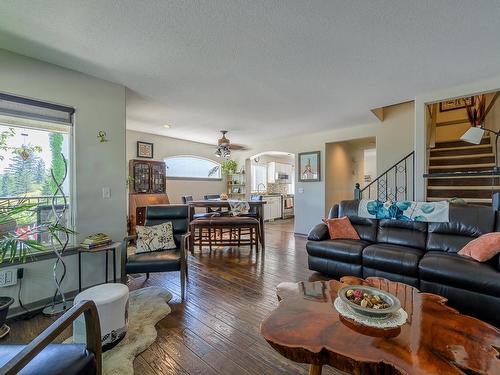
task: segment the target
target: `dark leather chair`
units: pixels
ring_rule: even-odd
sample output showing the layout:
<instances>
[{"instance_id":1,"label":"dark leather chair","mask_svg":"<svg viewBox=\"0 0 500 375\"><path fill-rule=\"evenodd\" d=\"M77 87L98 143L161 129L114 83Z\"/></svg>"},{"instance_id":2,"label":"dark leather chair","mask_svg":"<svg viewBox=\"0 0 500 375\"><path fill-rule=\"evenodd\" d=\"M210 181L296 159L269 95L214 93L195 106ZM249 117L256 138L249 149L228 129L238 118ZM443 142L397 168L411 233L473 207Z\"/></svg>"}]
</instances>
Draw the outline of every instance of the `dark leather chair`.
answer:
<instances>
[{"instance_id":1,"label":"dark leather chair","mask_svg":"<svg viewBox=\"0 0 500 375\"><path fill-rule=\"evenodd\" d=\"M101 335L99 319L96 307L93 301L82 301L67 311L30 343L26 345L0 345L0 374L7 375L97 375L102 374L101 343ZM83 313L85 318L87 344L50 344L54 340Z\"/></svg>"},{"instance_id":2,"label":"dark leather chair","mask_svg":"<svg viewBox=\"0 0 500 375\"><path fill-rule=\"evenodd\" d=\"M185 286L187 275L187 263L186 252L190 235L188 231L189 225L188 219L189 215L189 207L186 205L159 205L157 206L147 206L146 211L145 226L149 226L156 225L167 222L172 222L174 238L177 249L161 250L137 254L127 255L127 249L129 244L137 238L137 236L130 236L125 238L122 250L122 282L126 282L126 274L146 273L147 278L150 272L165 272L180 271L181 299L184 300L185 290Z\"/></svg>"},{"instance_id":3,"label":"dark leather chair","mask_svg":"<svg viewBox=\"0 0 500 375\"><path fill-rule=\"evenodd\" d=\"M350 275L366 278L372 276L381 277L415 286L422 291L442 295L448 299L448 304L463 313L475 316L500 327L500 255L487 262L481 263L460 256L456 254L465 244L483 234L500 230L500 211L494 211L491 207L450 204L449 223L431 223L368 219L357 216L359 201L342 201L331 209L329 218L348 216L360 237L360 240L330 240L326 224L318 224L310 231L306 247L308 254L309 268L335 278Z\"/></svg>"},{"instance_id":4,"label":"dark leather chair","mask_svg":"<svg viewBox=\"0 0 500 375\"><path fill-rule=\"evenodd\" d=\"M193 219L202 218L212 217L212 216L217 213L212 212L210 213L196 213L193 215ZM185 195L187 196L182 196L181 199L183 204L188 204L188 203L193 201L193 196L189 195Z\"/></svg>"}]
</instances>

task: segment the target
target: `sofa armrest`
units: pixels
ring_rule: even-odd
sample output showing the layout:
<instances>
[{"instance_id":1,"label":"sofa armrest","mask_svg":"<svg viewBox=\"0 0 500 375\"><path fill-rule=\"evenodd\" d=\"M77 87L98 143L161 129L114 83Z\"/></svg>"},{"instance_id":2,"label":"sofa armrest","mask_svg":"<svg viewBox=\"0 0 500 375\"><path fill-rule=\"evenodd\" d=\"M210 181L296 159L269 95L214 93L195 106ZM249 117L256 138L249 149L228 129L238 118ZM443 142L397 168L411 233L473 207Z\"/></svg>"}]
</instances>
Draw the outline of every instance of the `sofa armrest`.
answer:
<instances>
[{"instance_id":1,"label":"sofa armrest","mask_svg":"<svg viewBox=\"0 0 500 375\"><path fill-rule=\"evenodd\" d=\"M14 375L18 373L46 347L53 341L66 329L83 313L84 314L86 330L86 348L95 355L97 370L97 374L100 375L102 370L102 353L100 324L97 309L93 301L82 301L67 311L25 347L1 368L1 373L5 375Z\"/></svg>"},{"instance_id":2,"label":"sofa armrest","mask_svg":"<svg viewBox=\"0 0 500 375\"><path fill-rule=\"evenodd\" d=\"M336 204L332 206L329 212L328 218L331 219L338 218L339 216L339 206L340 205Z\"/></svg>"},{"instance_id":3,"label":"sofa armrest","mask_svg":"<svg viewBox=\"0 0 500 375\"><path fill-rule=\"evenodd\" d=\"M315 225L311 230L308 235L308 240L315 241L321 241L325 240L329 238L329 234L327 225L323 223L322 223Z\"/></svg>"}]
</instances>

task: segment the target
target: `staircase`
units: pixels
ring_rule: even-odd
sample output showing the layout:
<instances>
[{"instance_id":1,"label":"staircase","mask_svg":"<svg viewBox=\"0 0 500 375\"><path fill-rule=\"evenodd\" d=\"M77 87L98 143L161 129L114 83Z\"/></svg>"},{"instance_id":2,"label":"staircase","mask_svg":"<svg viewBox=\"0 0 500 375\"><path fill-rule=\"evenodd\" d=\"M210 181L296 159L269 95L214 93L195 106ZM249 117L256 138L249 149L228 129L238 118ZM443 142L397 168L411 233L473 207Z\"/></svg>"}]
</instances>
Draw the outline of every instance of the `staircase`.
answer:
<instances>
[{"instance_id":1,"label":"staircase","mask_svg":"<svg viewBox=\"0 0 500 375\"><path fill-rule=\"evenodd\" d=\"M493 147L490 136L484 137L479 145L474 145L461 141L457 141L436 143L435 147L430 151L428 171L430 175L437 173L464 172L478 172L491 171L495 166L495 157ZM427 201L446 200L452 198L461 198L470 203L486 205L491 206L493 192L500 191L500 176L483 175L485 176L475 175L477 176L455 176L435 177L429 176L427 187Z\"/></svg>"}]
</instances>

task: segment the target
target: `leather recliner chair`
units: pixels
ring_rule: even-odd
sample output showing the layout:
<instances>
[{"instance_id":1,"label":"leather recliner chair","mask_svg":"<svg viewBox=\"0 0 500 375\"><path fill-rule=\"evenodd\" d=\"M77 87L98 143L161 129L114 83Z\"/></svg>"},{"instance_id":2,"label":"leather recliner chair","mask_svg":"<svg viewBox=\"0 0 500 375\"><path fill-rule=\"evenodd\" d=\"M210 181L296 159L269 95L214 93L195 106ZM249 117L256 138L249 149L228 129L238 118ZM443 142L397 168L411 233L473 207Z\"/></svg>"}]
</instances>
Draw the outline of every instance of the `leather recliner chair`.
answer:
<instances>
[{"instance_id":1,"label":"leather recliner chair","mask_svg":"<svg viewBox=\"0 0 500 375\"><path fill-rule=\"evenodd\" d=\"M98 375L102 374L101 343L101 334L98 314L94 301L82 301L67 311L30 343L26 345L0 345L0 375L61 375ZM85 317L86 335L86 344L51 344L64 330L68 328L77 317L83 313Z\"/></svg>"},{"instance_id":2,"label":"leather recliner chair","mask_svg":"<svg viewBox=\"0 0 500 375\"><path fill-rule=\"evenodd\" d=\"M362 218L358 216L359 201L353 200L343 202L331 208L329 217L333 218L347 216L359 234L361 240L330 240L327 226L323 223L317 225L310 231L306 247L308 254L309 268L338 279L343 276L350 275L364 278L372 276L381 277L415 286L422 291L438 294L448 299L448 304L463 313L474 316L500 327L500 257L496 256L488 262L481 263L455 254L467 243L483 234L500 230L500 212L484 206L462 205L450 205L450 219L448 223L436 223L408 222L396 220L382 220Z\"/></svg>"}]
</instances>

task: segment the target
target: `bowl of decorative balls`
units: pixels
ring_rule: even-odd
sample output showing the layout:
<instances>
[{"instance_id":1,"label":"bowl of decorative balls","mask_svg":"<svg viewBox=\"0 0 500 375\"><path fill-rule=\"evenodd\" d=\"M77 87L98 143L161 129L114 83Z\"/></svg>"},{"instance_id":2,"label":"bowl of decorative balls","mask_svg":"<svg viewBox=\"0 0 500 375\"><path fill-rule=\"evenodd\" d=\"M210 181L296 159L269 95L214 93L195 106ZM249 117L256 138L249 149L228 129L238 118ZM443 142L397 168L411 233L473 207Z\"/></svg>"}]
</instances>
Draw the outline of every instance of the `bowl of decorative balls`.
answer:
<instances>
[{"instance_id":1,"label":"bowl of decorative balls","mask_svg":"<svg viewBox=\"0 0 500 375\"><path fill-rule=\"evenodd\" d=\"M401 305L398 298L389 293L373 287L358 285L352 285L341 288L338 292L338 297L347 305L349 309L355 313L373 318L384 319L389 317L400 309Z\"/></svg>"}]
</instances>

